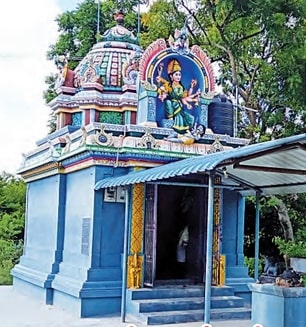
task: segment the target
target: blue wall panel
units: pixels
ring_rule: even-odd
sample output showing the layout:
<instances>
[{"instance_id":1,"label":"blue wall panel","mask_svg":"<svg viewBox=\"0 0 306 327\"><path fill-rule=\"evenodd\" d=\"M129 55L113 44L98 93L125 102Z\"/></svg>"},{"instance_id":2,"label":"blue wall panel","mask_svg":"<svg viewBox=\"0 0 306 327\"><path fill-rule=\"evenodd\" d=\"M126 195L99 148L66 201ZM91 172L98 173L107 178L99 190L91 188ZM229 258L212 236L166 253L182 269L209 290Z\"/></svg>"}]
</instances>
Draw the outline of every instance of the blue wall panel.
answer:
<instances>
[{"instance_id":1,"label":"blue wall panel","mask_svg":"<svg viewBox=\"0 0 306 327\"><path fill-rule=\"evenodd\" d=\"M103 224L102 231L101 246L103 250L103 254L101 256L101 267L108 267L115 266L120 267L121 263L121 255L123 251L123 243L124 221L124 209L125 207L123 203L104 203L103 208Z\"/></svg>"},{"instance_id":2,"label":"blue wall panel","mask_svg":"<svg viewBox=\"0 0 306 327\"><path fill-rule=\"evenodd\" d=\"M222 242L222 253L226 255L226 262L227 266L232 266L237 264L237 258L236 254L237 248L237 193L224 190L223 203L223 226L222 233L223 237Z\"/></svg>"},{"instance_id":3,"label":"blue wall panel","mask_svg":"<svg viewBox=\"0 0 306 327\"><path fill-rule=\"evenodd\" d=\"M52 303L53 293L51 289L51 283L58 270L59 260L60 262L62 257L63 235L64 224L63 217L65 198L65 175L56 175L29 183L27 186L27 201L26 220L25 237L24 254L20 259L20 263L13 268L12 273L15 281L14 284L16 288L22 288L32 294L42 293L38 296L45 299L46 303ZM28 288L25 284L29 281Z\"/></svg>"},{"instance_id":4,"label":"blue wall panel","mask_svg":"<svg viewBox=\"0 0 306 327\"><path fill-rule=\"evenodd\" d=\"M59 272L52 283L54 290L54 304L58 305L78 313L83 317L102 314L120 313L122 269L121 260L123 249L123 242L125 203L119 202L104 202L104 190L95 191L94 186L97 181L113 174L122 174L126 169L115 169L108 167L96 166L79 171L74 172L67 175L67 191L66 200L63 260L60 265Z\"/></svg>"},{"instance_id":5,"label":"blue wall panel","mask_svg":"<svg viewBox=\"0 0 306 327\"><path fill-rule=\"evenodd\" d=\"M36 264L40 266L49 262L53 262L54 251L56 247L57 237L57 224L59 200L59 175L33 182L28 185L27 192L27 196L28 200L27 205L27 217L25 241L25 257L37 259ZM46 266L45 269L50 270Z\"/></svg>"},{"instance_id":6,"label":"blue wall panel","mask_svg":"<svg viewBox=\"0 0 306 327\"><path fill-rule=\"evenodd\" d=\"M87 271L90 267L91 261L90 255L92 234L93 216L93 206L94 192L93 188L94 184L94 168L92 168L70 173L67 177L66 188L67 192L66 196L65 213L64 247L63 252L63 261L60 265L59 275L74 279L77 287L81 286L83 281L87 280ZM86 232L86 239L88 248L88 252L86 255L82 254L82 240L84 229L83 218L87 219Z\"/></svg>"},{"instance_id":7,"label":"blue wall panel","mask_svg":"<svg viewBox=\"0 0 306 327\"><path fill-rule=\"evenodd\" d=\"M266 327L306 327L306 287L282 287L269 284L259 284L253 283L248 285L252 291L252 324L261 324Z\"/></svg>"}]
</instances>

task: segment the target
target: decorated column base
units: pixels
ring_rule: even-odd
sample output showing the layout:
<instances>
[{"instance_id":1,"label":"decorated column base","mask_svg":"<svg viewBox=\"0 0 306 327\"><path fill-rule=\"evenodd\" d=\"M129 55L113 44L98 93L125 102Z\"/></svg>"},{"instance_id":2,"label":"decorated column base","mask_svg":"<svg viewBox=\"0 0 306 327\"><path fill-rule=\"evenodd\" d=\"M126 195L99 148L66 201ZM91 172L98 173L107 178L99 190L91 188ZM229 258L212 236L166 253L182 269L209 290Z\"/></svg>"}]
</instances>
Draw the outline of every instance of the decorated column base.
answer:
<instances>
[{"instance_id":1,"label":"decorated column base","mask_svg":"<svg viewBox=\"0 0 306 327\"><path fill-rule=\"evenodd\" d=\"M264 327L306 327L306 288L302 287L282 287L269 284L257 284L253 283L248 285L252 293L252 324L260 324Z\"/></svg>"}]
</instances>

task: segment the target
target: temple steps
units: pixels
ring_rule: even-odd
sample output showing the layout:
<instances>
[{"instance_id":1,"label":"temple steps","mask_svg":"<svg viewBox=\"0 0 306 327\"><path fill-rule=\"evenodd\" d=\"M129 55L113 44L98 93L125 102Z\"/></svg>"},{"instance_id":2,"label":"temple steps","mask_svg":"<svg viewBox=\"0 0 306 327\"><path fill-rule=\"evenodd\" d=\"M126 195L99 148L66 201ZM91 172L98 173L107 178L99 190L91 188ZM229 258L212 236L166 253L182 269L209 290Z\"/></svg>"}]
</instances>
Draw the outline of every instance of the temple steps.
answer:
<instances>
[{"instance_id":1,"label":"temple steps","mask_svg":"<svg viewBox=\"0 0 306 327\"><path fill-rule=\"evenodd\" d=\"M150 289L128 290L127 303L127 316L131 322L141 322L148 325L184 323L190 322L203 321L204 317L204 286L176 286L172 287L159 287ZM212 287L211 294L211 320L246 319L250 319L251 315L251 309L244 306L244 299L234 295L234 287Z\"/></svg>"}]
</instances>

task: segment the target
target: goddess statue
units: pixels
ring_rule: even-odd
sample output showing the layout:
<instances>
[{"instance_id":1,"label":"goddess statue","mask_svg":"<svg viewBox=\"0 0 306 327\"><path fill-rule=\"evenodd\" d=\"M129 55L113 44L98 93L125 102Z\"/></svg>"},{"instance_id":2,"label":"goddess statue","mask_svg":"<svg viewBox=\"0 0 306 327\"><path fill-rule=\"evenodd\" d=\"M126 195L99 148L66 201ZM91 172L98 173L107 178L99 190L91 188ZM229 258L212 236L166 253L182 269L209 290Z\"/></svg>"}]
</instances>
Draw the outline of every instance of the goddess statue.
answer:
<instances>
[{"instance_id":1,"label":"goddess statue","mask_svg":"<svg viewBox=\"0 0 306 327\"><path fill-rule=\"evenodd\" d=\"M158 75L156 78L158 85L158 92L160 101L165 101L165 111L167 119L173 120L172 128L178 133L182 134L191 129L194 124L195 119L193 115L185 110L184 111L185 106L189 110L198 105L201 92L200 90L194 91L197 81L194 79L191 80L189 90L187 91L181 81L182 75L180 63L175 58L169 62L167 69L169 80L164 79L162 76L163 64L160 64L158 70Z\"/></svg>"}]
</instances>

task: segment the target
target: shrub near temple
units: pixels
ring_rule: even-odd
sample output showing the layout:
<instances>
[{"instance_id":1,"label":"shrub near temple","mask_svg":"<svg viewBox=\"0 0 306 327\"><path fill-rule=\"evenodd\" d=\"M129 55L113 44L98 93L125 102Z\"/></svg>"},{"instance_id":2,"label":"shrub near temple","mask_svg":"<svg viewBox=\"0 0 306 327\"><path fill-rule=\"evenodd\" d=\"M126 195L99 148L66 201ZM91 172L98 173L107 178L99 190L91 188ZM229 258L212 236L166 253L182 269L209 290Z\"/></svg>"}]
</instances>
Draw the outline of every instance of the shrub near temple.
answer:
<instances>
[{"instance_id":1,"label":"shrub near temple","mask_svg":"<svg viewBox=\"0 0 306 327\"><path fill-rule=\"evenodd\" d=\"M289 240L289 241L284 240L279 237L274 237L274 242L277 246L281 254L288 256L290 258L306 258L306 242L304 241L299 240L297 241L293 241Z\"/></svg>"},{"instance_id":2,"label":"shrub near temple","mask_svg":"<svg viewBox=\"0 0 306 327\"><path fill-rule=\"evenodd\" d=\"M10 275L10 271L17 262L22 253L23 247L25 204L25 200L26 188L23 180L7 173L3 172L0 176L0 285L7 285L12 283L12 278Z\"/></svg>"},{"instance_id":3,"label":"shrub near temple","mask_svg":"<svg viewBox=\"0 0 306 327\"><path fill-rule=\"evenodd\" d=\"M306 242L301 240L294 241L290 240L288 241L284 240L279 237L274 237L274 241L278 248L281 254L283 254L288 267L298 272L302 280L302 286L306 286L306 273L305 269L306 251ZM290 258L290 264L288 263Z\"/></svg>"}]
</instances>

